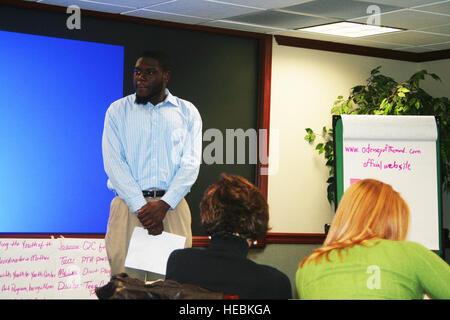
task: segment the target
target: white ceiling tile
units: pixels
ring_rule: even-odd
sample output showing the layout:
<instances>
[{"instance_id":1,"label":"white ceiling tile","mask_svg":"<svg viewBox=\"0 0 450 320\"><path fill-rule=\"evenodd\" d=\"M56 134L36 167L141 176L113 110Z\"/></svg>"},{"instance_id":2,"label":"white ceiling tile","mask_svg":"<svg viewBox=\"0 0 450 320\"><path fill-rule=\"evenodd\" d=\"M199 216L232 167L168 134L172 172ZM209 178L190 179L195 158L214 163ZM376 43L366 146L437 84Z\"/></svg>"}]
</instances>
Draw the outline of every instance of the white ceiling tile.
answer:
<instances>
[{"instance_id":1,"label":"white ceiling tile","mask_svg":"<svg viewBox=\"0 0 450 320\"><path fill-rule=\"evenodd\" d=\"M387 43L378 41L374 41L365 39L354 38L352 39L343 40L342 42L348 44L363 46L368 47L379 48L383 49L396 50L399 46L399 44L393 43ZM402 45L403 48L406 45Z\"/></svg>"},{"instance_id":2,"label":"white ceiling tile","mask_svg":"<svg viewBox=\"0 0 450 320\"><path fill-rule=\"evenodd\" d=\"M101 3L103 3L115 5L119 5L131 7L136 8L142 8L154 5L168 0L92 0ZM87 0L83 0L81 1L85 1Z\"/></svg>"},{"instance_id":3,"label":"white ceiling tile","mask_svg":"<svg viewBox=\"0 0 450 320\"><path fill-rule=\"evenodd\" d=\"M369 47L389 49L393 50L399 47L399 44L393 43L385 43L376 41L368 40L357 38L353 38L338 36L327 35L321 34L316 34L308 32L295 31L291 30L292 31L278 32L277 31L276 35L290 36L293 37L311 39L315 40L326 41L345 44L362 46Z\"/></svg>"},{"instance_id":4,"label":"white ceiling tile","mask_svg":"<svg viewBox=\"0 0 450 320\"><path fill-rule=\"evenodd\" d=\"M191 16L179 14L174 14L156 11L148 9L140 9L138 10L134 10L125 12L124 15L128 15L138 17L157 20L189 24L198 24L209 20L201 17Z\"/></svg>"},{"instance_id":5,"label":"white ceiling tile","mask_svg":"<svg viewBox=\"0 0 450 320\"><path fill-rule=\"evenodd\" d=\"M447 43L437 43L429 46L429 47L433 48L433 50L446 50L450 49L450 42L445 42ZM424 46L424 47L428 47L428 46Z\"/></svg>"},{"instance_id":6,"label":"white ceiling tile","mask_svg":"<svg viewBox=\"0 0 450 320\"><path fill-rule=\"evenodd\" d=\"M449 22L450 20L450 1L445 1L447 2L443 2L432 5L422 6L413 8L412 10L419 11L436 13L440 14L444 14L449 15Z\"/></svg>"},{"instance_id":7,"label":"white ceiling tile","mask_svg":"<svg viewBox=\"0 0 450 320\"><path fill-rule=\"evenodd\" d=\"M328 23L338 21L334 19L326 19L315 17L288 13L268 10L265 11L239 16L229 18L226 20L236 21L246 23L262 25L287 29L291 29L304 27Z\"/></svg>"},{"instance_id":8,"label":"white ceiling tile","mask_svg":"<svg viewBox=\"0 0 450 320\"><path fill-rule=\"evenodd\" d=\"M364 39L377 41L381 42L392 43L396 43L400 45L409 45L416 46L431 45L435 43L441 43L450 41L450 36L441 35L435 34L423 33L419 31L407 31L403 32L396 32L388 34L383 34L364 37Z\"/></svg>"},{"instance_id":9,"label":"white ceiling tile","mask_svg":"<svg viewBox=\"0 0 450 320\"><path fill-rule=\"evenodd\" d=\"M337 36L333 35L319 34L305 31L297 30L289 30L287 31L280 31L275 33L276 35L280 35L293 37L300 38L318 40L322 41L339 42L346 40L345 37Z\"/></svg>"},{"instance_id":10,"label":"white ceiling tile","mask_svg":"<svg viewBox=\"0 0 450 320\"><path fill-rule=\"evenodd\" d=\"M450 24L446 24L446 25L437 26L433 27L420 29L421 31L437 33L442 34L450 35Z\"/></svg>"},{"instance_id":11,"label":"white ceiling tile","mask_svg":"<svg viewBox=\"0 0 450 320\"><path fill-rule=\"evenodd\" d=\"M156 10L161 12L165 12L200 17L211 19L221 19L236 15L240 15L252 12L259 11L259 9L246 7L230 5L222 3L199 0L179 0L165 3L151 7L152 10Z\"/></svg>"},{"instance_id":12,"label":"white ceiling tile","mask_svg":"<svg viewBox=\"0 0 450 320\"><path fill-rule=\"evenodd\" d=\"M357 1L366 2L371 4L375 4L390 5L405 8L409 8L426 4L434 3L440 1L438 0L359 0Z\"/></svg>"},{"instance_id":13,"label":"white ceiling tile","mask_svg":"<svg viewBox=\"0 0 450 320\"><path fill-rule=\"evenodd\" d=\"M260 33L271 34L275 32L279 31L279 29L267 27L267 26L254 25L250 24L242 24L234 23L233 21L223 20L216 20L208 22L204 23L200 24L203 25L213 27L229 29L245 31L250 32Z\"/></svg>"},{"instance_id":14,"label":"white ceiling tile","mask_svg":"<svg viewBox=\"0 0 450 320\"><path fill-rule=\"evenodd\" d=\"M367 12L369 8L369 4L363 2L351 0L335 0L331 1L327 0L317 0L315 1L293 6L283 8L283 10L320 16L341 19L349 19L368 16L372 13L371 11ZM380 5L381 12L387 12L402 9L398 7L389 5Z\"/></svg>"},{"instance_id":15,"label":"white ceiling tile","mask_svg":"<svg viewBox=\"0 0 450 320\"><path fill-rule=\"evenodd\" d=\"M357 38L353 38L341 36L334 35L318 34L316 33L297 30L289 30L291 31L279 32L275 33L278 35L282 35L310 39L324 41L335 42L339 43L352 44L366 46L372 46L372 44L376 44L380 47L385 46L390 46L390 44L383 43L379 43L372 41L361 40ZM398 46L397 44L393 46Z\"/></svg>"},{"instance_id":16,"label":"white ceiling tile","mask_svg":"<svg viewBox=\"0 0 450 320\"><path fill-rule=\"evenodd\" d=\"M227 3L231 4L240 5L259 8L265 9L280 8L297 4L314 1L315 0L258 0L216 0L219 2ZM217 1L215 0L210 0L213 1Z\"/></svg>"},{"instance_id":17,"label":"white ceiling tile","mask_svg":"<svg viewBox=\"0 0 450 320\"><path fill-rule=\"evenodd\" d=\"M447 16L430 13L420 12L414 11L407 9L403 10L382 14L381 13L380 20L380 24L383 26L393 27L414 30L441 25L449 23L449 17ZM356 22L365 23L367 18L360 18L358 19L352 19L350 20Z\"/></svg>"},{"instance_id":18,"label":"white ceiling tile","mask_svg":"<svg viewBox=\"0 0 450 320\"><path fill-rule=\"evenodd\" d=\"M71 5L76 5L82 9L102 12L115 13L119 13L133 8L125 5L126 4L118 5L113 5L95 2L91 2L75 0L44 0L39 3L67 7Z\"/></svg>"}]
</instances>

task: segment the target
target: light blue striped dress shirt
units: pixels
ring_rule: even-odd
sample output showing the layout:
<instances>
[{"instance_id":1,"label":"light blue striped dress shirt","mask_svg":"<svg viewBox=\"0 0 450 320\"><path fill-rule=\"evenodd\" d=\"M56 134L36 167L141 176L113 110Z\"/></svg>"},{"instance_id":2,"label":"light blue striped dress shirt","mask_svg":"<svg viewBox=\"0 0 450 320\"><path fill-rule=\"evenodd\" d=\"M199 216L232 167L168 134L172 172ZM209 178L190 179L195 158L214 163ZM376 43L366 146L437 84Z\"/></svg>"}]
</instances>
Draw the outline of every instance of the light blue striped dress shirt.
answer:
<instances>
[{"instance_id":1,"label":"light blue striped dress shirt","mask_svg":"<svg viewBox=\"0 0 450 320\"><path fill-rule=\"evenodd\" d=\"M135 93L127 96L112 103L106 112L102 144L104 167L109 179L107 183L108 188L116 192L121 199L125 201L131 210L135 212L145 205L146 201L142 194L142 190L166 190L166 194L162 198L173 210L190 190L197 178L202 156L202 122L199 112L192 103L174 96L166 88L166 99L162 102L155 106L149 102L145 105L135 103Z\"/></svg>"}]
</instances>

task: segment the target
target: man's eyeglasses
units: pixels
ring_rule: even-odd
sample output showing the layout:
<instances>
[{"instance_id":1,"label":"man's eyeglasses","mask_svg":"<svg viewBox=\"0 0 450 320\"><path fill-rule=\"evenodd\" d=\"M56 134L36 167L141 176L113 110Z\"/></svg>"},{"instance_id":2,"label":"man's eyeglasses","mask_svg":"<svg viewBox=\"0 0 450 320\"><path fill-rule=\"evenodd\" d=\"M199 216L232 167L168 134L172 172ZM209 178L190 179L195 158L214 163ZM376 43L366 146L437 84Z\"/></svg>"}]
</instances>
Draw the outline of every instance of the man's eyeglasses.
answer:
<instances>
[{"instance_id":1,"label":"man's eyeglasses","mask_svg":"<svg viewBox=\"0 0 450 320\"><path fill-rule=\"evenodd\" d=\"M142 75L147 76L151 76L156 74L158 72L155 70L144 70L134 69L134 73L136 76L140 76Z\"/></svg>"}]
</instances>

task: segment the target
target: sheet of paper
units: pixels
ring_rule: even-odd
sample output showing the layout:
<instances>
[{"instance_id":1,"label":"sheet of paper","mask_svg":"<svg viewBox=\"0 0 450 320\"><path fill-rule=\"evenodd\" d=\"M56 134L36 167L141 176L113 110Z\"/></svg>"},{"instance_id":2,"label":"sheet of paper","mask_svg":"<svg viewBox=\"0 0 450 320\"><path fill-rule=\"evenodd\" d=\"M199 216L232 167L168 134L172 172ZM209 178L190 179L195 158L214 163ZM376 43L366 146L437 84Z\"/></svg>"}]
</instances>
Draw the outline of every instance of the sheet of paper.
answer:
<instances>
[{"instance_id":1,"label":"sheet of paper","mask_svg":"<svg viewBox=\"0 0 450 320\"><path fill-rule=\"evenodd\" d=\"M341 115L343 126L343 138L346 140L390 140L413 141L436 141L438 132L435 117L433 116L418 116L408 115L404 116L388 115Z\"/></svg>"},{"instance_id":2,"label":"sheet of paper","mask_svg":"<svg viewBox=\"0 0 450 320\"><path fill-rule=\"evenodd\" d=\"M148 231L140 227L136 227L133 232L130 242L126 259L125 264L126 267L148 271L164 275L166 272L166 267L168 259L173 250L184 248L186 237L181 236L165 232L156 236L148 234Z\"/></svg>"}]
</instances>

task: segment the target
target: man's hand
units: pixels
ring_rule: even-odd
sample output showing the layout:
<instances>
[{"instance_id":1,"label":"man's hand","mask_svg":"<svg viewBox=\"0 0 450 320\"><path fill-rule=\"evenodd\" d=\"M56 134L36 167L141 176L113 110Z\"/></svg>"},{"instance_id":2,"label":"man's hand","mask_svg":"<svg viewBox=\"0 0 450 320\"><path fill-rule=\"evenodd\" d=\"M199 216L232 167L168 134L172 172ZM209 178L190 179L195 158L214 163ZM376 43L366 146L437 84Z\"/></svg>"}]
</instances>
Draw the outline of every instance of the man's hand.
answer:
<instances>
[{"instance_id":1,"label":"man's hand","mask_svg":"<svg viewBox=\"0 0 450 320\"><path fill-rule=\"evenodd\" d=\"M150 201L139 210L137 216L140 221L144 227L144 228L148 230L149 234L156 235L161 234L163 230L163 224L162 222L170 207L167 203L162 200L157 201Z\"/></svg>"},{"instance_id":2,"label":"man's hand","mask_svg":"<svg viewBox=\"0 0 450 320\"><path fill-rule=\"evenodd\" d=\"M164 228L162 221L160 224L155 227L150 227L145 230L147 230L149 235L158 235L162 233Z\"/></svg>"}]
</instances>

